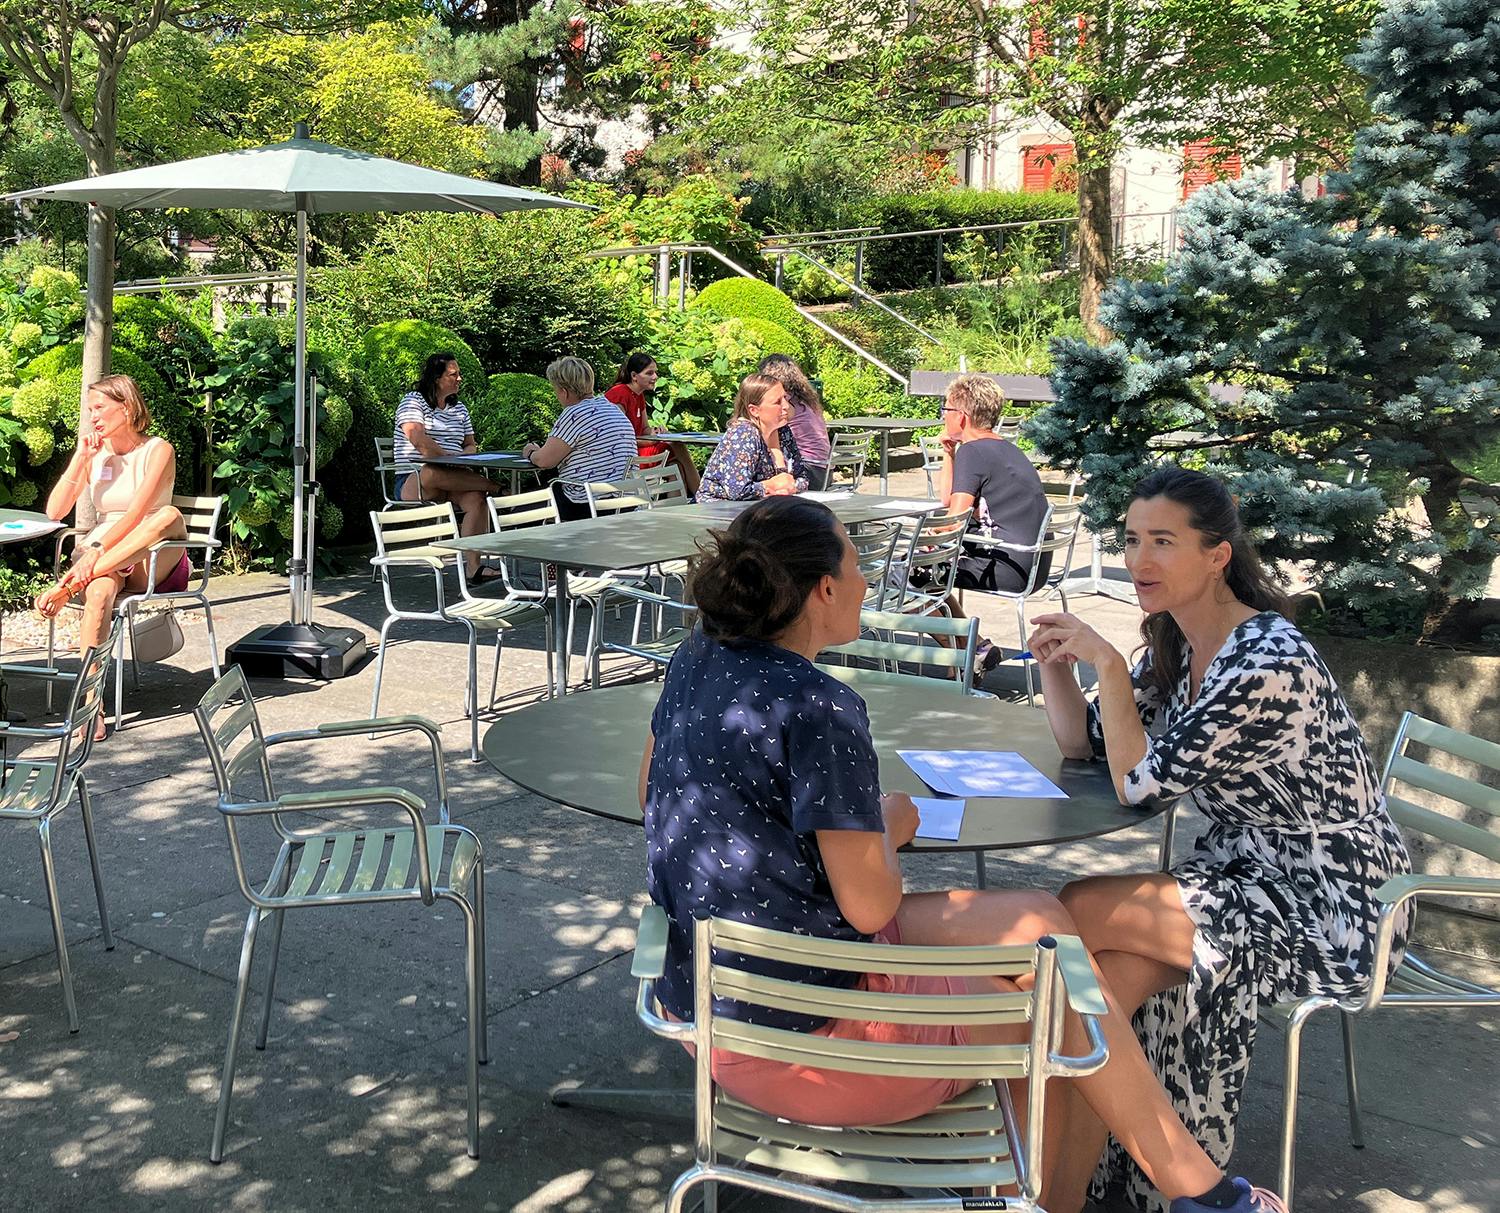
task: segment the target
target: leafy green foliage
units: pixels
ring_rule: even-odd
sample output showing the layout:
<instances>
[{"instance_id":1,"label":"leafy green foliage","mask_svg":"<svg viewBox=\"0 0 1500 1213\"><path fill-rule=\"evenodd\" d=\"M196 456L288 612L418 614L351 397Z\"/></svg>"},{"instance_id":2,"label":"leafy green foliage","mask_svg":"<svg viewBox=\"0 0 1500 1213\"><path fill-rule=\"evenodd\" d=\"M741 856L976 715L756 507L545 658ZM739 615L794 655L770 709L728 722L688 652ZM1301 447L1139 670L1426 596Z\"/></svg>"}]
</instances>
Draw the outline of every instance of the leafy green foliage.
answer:
<instances>
[{"instance_id":1,"label":"leafy green foliage","mask_svg":"<svg viewBox=\"0 0 1500 1213\"><path fill-rule=\"evenodd\" d=\"M1089 480L1088 513L1099 528L1115 524L1136 476L1158 457L1150 441L1165 430L1193 430L1204 436L1181 444L1180 457L1200 459L1232 481L1270 559L1308 562L1334 608L1389 620L1394 610L1423 615L1430 631L1449 625L1464 634L1465 601L1481 595L1500 545L1493 526L1500 490L1469 475L1465 467L1500 439L1500 245L1492 238L1500 211L1500 168L1489 145L1500 126L1500 25L1482 0L1397 0L1380 18L1356 62L1371 80L1375 122L1359 132L1349 172L1330 176L1327 196L1267 195L1249 182L1203 189L1187 207L1183 248L1168 260L1162 283L1122 281L1110 290L1102 313L1119 338L1101 349L1066 340L1056 350L1057 404L1032 423L1033 438L1056 463L1081 469ZM1203 380L1235 381L1246 389L1237 401L1213 399Z\"/></svg>"},{"instance_id":2,"label":"leafy green foliage","mask_svg":"<svg viewBox=\"0 0 1500 1213\"><path fill-rule=\"evenodd\" d=\"M735 393L744 377L754 371L767 351L756 334L739 319L722 319L709 309L691 308L682 311L664 310L652 315L650 339L643 346L655 357L662 376L651 399L651 422L658 427L722 428L730 414Z\"/></svg>"},{"instance_id":3,"label":"leafy green foliage","mask_svg":"<svg viewBox=\"0 0 1500 1213\"><path fill-rule=\"evenodd\" d=\"M516 450L529 441L540 442L550 430L561 408L551 385L544 377L522 373L503 373L490 376L487 387L469 407L475 426L476 439L480 450Z\"/></svg>"},{"instance_id":4,"label":"leafy green foliage","mask_svg":"<svg viewBox=\"0 0 1500 1213\"><path fill-rule=\"evenodd\" d=\"M363 375L365 382L387 419L393 423L395 409L402 396L415 388L427 357L440 352L452 353L457 360L464 381L471 385L469 391L481 390L486 381L485 373L474 353L458 334L438 324L423 320L405 319L377 325L368 330L361 339L364 352Z\"/></svg>"},{"instance_id":5,"label":"leafy green foliage","mask_svg":"<svg viewBox=\"0 0 1500 1213\"><path fill-rule=\"evenodd\" d=\"M699 292L693 302L693 307L707 309L727 319L758 319L770 321L794 336L806 332L809 327L789 297L774 287L758 280L735 277L712 283Z\"/></svg>"},{"instance_id":6,"label":"leafy green foliage","mask_svg":"<svg viewBox=\"0 0 1500 1213\"><path fill-rule=\"evenodd\" d=\"M789 355L801 364L809 363L808 349L803 340L774 321L758 317L737 317L737 323L757 341L764 355L777 354Z\"/></svg>"},{"instance_id":7,"label":"leafy green foliage","mask_svg":"<svg viewBox=\"0 0 1500 1213\"><path fill-rule=\"evenodd\" d=\"M901 389L889 378L841 348L827 347L821 356L818 374L826 414L831 417L907 415L913 407Z\"/></svg>"},{"instance_id":8,"label":"leafy green foliage","mask_svg":"<svg viewBox=\"0 0 1500 1213\"><path fill-rule=\"evenodd\" d=\"M115 297L114 305L114 344L135 354L154 368L178 393L186 394L198 391L203 377L213 369L215 357L211 338L186 311L169 296L127 295Z\"/></svg>"}]
</instances>

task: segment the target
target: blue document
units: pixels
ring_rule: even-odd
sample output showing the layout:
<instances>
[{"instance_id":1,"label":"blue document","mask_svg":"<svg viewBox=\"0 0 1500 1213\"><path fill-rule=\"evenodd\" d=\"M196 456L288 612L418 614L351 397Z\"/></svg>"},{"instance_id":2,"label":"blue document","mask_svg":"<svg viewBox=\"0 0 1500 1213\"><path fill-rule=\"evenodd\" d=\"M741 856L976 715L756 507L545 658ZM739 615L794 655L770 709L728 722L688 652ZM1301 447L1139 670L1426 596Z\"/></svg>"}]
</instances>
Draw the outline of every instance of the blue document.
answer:
<instances>
[{"instance_id":1,"label":"blue document","mask_svg":"<svg viewBox=\"0 0 1500 1213\"><path fill-rule=\"evenodd\" d=\"M1067 798L1067 794L1039 771L1018 752L904 750L897 752L917 776L935 792L957 797L1042 798Z\"/></svg>"},{"instance_id":2,"label":"blue document","mask_svg":"<svg viewBox=\"0 0 1500 1213\"><path fill-rule=\"evenodd\" d=\"M966 802L958 799L912 798L919 814L919 822L916 837L940 840L955 841L959 838Z\"/></svg>"}]
</instances>

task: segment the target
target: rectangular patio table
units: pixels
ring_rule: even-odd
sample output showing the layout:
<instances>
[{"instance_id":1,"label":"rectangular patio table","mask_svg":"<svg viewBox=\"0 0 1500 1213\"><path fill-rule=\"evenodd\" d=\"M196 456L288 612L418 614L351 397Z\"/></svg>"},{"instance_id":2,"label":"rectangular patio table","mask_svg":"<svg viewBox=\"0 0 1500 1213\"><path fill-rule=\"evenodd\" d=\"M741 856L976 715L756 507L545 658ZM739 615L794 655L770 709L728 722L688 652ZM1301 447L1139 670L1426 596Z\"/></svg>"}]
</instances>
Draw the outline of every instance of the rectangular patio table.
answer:
<instances>
[{"instance_id":1,"label":"rectangular patio table","mask_svg":"<svg viewBox=\"0 0 1500 1213\"><path fill-rule=\"evenodd\" d=\"M712 527L723 526L750 503L721 502L658 508L443 541L433 546L446 550L531 560L556 566L553 595L554 693L560 697L567 694L567 579L570 572L603 573L687 558L697 554L699 542ZM925 512L940 507L939 503L853 494L825 502L841 520L851 524Z\"/></svg>"},{"instance_id":2,"label":"rectangular patio table","mask_svg":"<svg viewBox=\"0 0 1500 1213\"><path fill-rule=\"evenodd\" d=\"M537 472L541 470L518 451L499 451L468 454L436 456L417 456L417 461L426 464L508 472L510 476L510 486L512 494L518 491L518 476L523 471Z\"/></svg>"},{"instance_id":3,"label":"rectangular patio table","mask_svg":"<svg viewBox=\"0 0 1500 1213\"><path fill-rule=\"evenodd\" d=\"M888 458L891 433L933 427L943 424L939 418L900 418L860 416L839 419L828 422L828 428L868 429L878 432L880 445L880 487L882 495L888 492Z\"/></svg>"}]
</instances>

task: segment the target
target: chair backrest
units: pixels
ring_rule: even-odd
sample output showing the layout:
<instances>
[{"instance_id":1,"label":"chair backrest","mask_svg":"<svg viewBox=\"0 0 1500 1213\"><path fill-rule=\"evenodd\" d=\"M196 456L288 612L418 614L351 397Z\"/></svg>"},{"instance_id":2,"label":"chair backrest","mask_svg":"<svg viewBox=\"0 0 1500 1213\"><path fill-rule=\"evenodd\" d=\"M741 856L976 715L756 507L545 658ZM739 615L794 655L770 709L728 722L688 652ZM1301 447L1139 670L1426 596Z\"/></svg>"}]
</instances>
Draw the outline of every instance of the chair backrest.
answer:
<instances>
[{"instance_id":1,"label":"chair backrest","mask_svg":"<svg viewBox=\"0 0 1500 1213\"><path fill-rule=\"evenodd\" d=\"M674 464L668 464L657 468L644 471L637 478L645 482L648 487L652 508L688 504L692 501L679 467Z\"/></svg>"},{"instance_id":2,"label":"chair backrest","mask_svg":"<svg viewBox=\"0 0 1500 1213\"><path fill-rule=\"evenodd\" d=\"M400 507L370 512L378 557L398 556L414 549L425 548L435 542L456 539L459 535L456 517L450 502L429 505Z\"/></svg>"},{"instance_id":3,"label":"chair backrest","mask_svg":"<svg viewBox=\"0 0 1500 1213\"><path fill-rule=\"evenodd\" d=\"M925 594L951 594L957 574L957 561L963 553L963 539L972 517L972 510L936 512L925 516L910 529L910 540L904 557L908 581L913 570L925 569L929 577L928 584L921 588ZM902 598L889 606L899 607L906 596L904 592Z\"/></svg>"},{"instance_id":4,"label":"chair backrest","mask_svg":"<svg viewBox=\"0 0 1500 1213\"><path fill-rule=\"evenodd\" d=\"M901 530L895 522L872 522L863 524L850 533L850 539L858 558L860 570L869 588L865 599L866 607L879 610L890 592L888 581L890 576L892 559Z\"/></svg>"},{"instance_id":5,"label":"chair backrest","mask_svg":"<svg viewBox=\"0 0 1500 1213\"><path fill-rule=\"evenodd\" d=\"M188 496L174 495L170 502L182 514L189 541L199 542L216 538L224 502L223 496Z\"/></svg>"},{"instance_id":6,"label":"chair backrest","mask_svg":"<svg viewBox=\"0 0 1500 1213\"><path fill-rule=\"evenodd\" d=\"M82 655L77 676L73 679L62 718L62 731L56 761L48 775L51 779L50 796L59 798L69 795L70 790L64 779L65 774L78 770L85 764L94 744L94 723L102 710L105 698L105 682L123 623L121 616L114 616L109 631L99 644L86 649ZM13 762L11 776L0 773L7 783L10 777L20 777L28 758L23 754L18 761ZM45 772L37 765L33 774L38 777Z\"/></svg>"},{"instance_id":7,"label":"chair backrest","mask_svg":"<svg viewBox=\"0 0 1500 1213\"><path fill-rule=\"evenodd\" d=\"M1500 820L1500 789L1446 769L1455 759L1492 776L1500 771L1500 744L1444 726L1409 711L1403 715L1381 778L1391 815L1404 829L1425 835L1436 842L1481 856L1492 864L1500 863L1500 834L1495 833L1495 823ZM1437 807L1426 807L1398 792L1399 785L1419 791ZM1426 762L1408 752L1413 745L1426 747ZM1439 808L1454 808L1454 816L1443 812ZM1432 760L1447 759L1441 768Z\"/></svg>"},{"instance_id":8,"label":"chair backrest","mask_svg":"<svg viewBox=\"0 0 1500 1213\"><path fill-rule=\"evenodd\" d=\"M956 692L967 693L971 690L979 637L979 620L977 616L957 619L944 616L921 616L898 612L862 610L860 616L861 636L854 641L827 649L819 656L822 662L830 655L837 655L845 661L873 662L877 671L905 679L899 668L902 663L915 665L917 677L935 669L939 674L928 679L935 684L951 686Z\"/></svg>"},{"instance_id":9,"label":"chair backrest","mask_svg":"<svg viewBox=\"0 0 1500 1213\"><path fill-rule=\"evenodd\" d=\"M652 504L651 490L645 480L639 478L623 477L617 480L588 482L585 486L587 500L591 514L595 517L607 516L639 509L649 509Z\"/></svg>"},{"instance_id":10,"label":"chair backrest","mask_svg":"<svg viewBox=\"0 0 1500 1213\"><path fill-rule=\"evenodd\" d=\"M399 462L394 458L394 437L382 437L376 436L373 440L376 452L376 470L381 486L382 495L387 505L396 505L402 500L396 495L395 478L399 475L416 471L421 465L413 462Z\"/></svg>"},{"instance_id":11,"label":"chair backrest","mask_svg":"<svg viewBox=\"0 0 1500 1213\"><path fill-rule=\"evenodd\" d=\"M556 499L550 487L510 495L487 497L492 532L498 534L508 530L552 524L560 521ZM528 565L537 564L541 569L537 585L523 584L513 565L513 557L500 556L499 563L504 585L509 594L537 598L545 589L547 582L543 562L523 562Z\"/></svg>"},{"instance_id":12,"label":"chair backrest","mask_svg":"<svg viewBox=\"0 0 1500 1213\"><path fill-rule=\"evenodd\" d=\"M638 473L665 467L671 455L670 449L665 448L650 455L646 455L639 452L629 458L625 473L626 477L635 477Z\"/></svg>"},{"instance_id":13,"label":"chair backrest","mask_svg":"<svg viewBox=\"0 0 1500 1213\"><path fill-rule=\"evenodd\" d=\"M824 484L816 487L827 489L833 486L836 474L841 470L849 474L848 487L850 491L857 491L870 458L872 445L875 437L873 431L838 429L830 432L830 453L825 464L827 471Z\"/></svg>"},{"instance_id":14,"label":"chair backrest","mask_svg":"<svg viewBox=\"0 0 1500 1213\"><path fill-rule=\"evenodd\" d=\"M694 1016L698 1157L727 1156L799 1175L924 1187L982 1188L1016 1183L1035 1201L1040 1182L1041 1128L1047 1076L1063 1072L1061 1003L1068 998L1059 969L1059 941L1046 936L1036 944L1005 947L934 947L838 941L785 933L725 919L702 918L694 922ZM1010 1153L998 1108L989 1133L951 1124L924 1149L894 1124L887 1133L859 1133L837 1143L838 1130L827 1130L809 1151L759 1143L764 1120L733 1101L715 1096L710 1060L715 1049L836 1071L881 1076L968 1079L978 1082L1026 1081L1030 1103L1025 1149ZM715 1015L714 998L731 999L743 1006L829 1018L891 1023L959 1025L971 1032L995 1025L1021 1026L1025 1041L1006 1044L919 1044L846 1040ZM857 984L824 986L751 972L767 961L850 974L881 973L964 978L970 992L962 996L868 991ZM995 978L1010 984L1034 974L1033 989L1023 992L996 987ZM953 1177L923 1184L917 1179L925 1162L927 1174ZM1072 958L1084 955L1068 940Z\"/></svg>"}]
</instances>

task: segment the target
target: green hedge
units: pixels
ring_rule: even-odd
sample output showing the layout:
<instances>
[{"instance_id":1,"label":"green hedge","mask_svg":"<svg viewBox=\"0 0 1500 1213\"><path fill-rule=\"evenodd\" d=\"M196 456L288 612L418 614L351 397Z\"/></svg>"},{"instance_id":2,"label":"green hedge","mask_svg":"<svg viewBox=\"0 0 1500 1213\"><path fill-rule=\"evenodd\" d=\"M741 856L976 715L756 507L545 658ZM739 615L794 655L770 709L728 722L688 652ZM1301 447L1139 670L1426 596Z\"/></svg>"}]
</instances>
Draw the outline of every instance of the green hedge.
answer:
<instances>
[{"instance_id":1,"label":"green hedge","mask_svg":"<svg viewBox=\"0 0 1500 1213\"><path fill-rule=\"evenodd\" d=\"M454 353L467 386L461 389L460 396L476 395L484 389L487 377L471 348L457 333L443 326L420 319L402 319L374 326L364 333L362 340L365 359L362 369L365 385L388 421L393 422L395 410L401 398L415 387L426 359L437 351Z\"/></svg>"},{"instance_id":2,"label":"green hedge","mask_svg":"<svg viewBox=\"0 0 1500 1213\"><path fill-rule=\"evenodd\" d=\"M469 405L480 450L515 450L528 441L541 442L552 426L561 409L551 384L543 377L522 373L503 373L490 376L486 390Z\"/></svg>"},{"instance_id":3,"label":"green hedge","mask_svg":"<svg viewBox=\"0 0 1500 1213\"><path fill-rule=\"evenodd\" d=\"M1050 223L1025 233L1016 228L1000 233L916 237L868 242L863 263L867 288L880 291L935 285L940 247L945 282L995 276L1011 266L1013 258L1004 247L1030 234L1036 254L1049 261L1060 259L1065 233L1071 238L1070 224ZM875 223L886 233L1005 223L1028 223L1077 217L1076 197L1056 192L1012 192L972 189L956 189L882 196L874 201Z\"/></svg>"},{"instance_id":4,"label":"green hedge","mask_svg":"<svg viewBox=\"0 0 1500 1213\"><path fill-rule=\"evenodd\" d=\"M113 346L128 350L153 367L173 387L184 394L199 391L199 381L215 367L217 359L211 338L186 311L167 298L128 294L114 299Z\"/></svg>"},{"instance_id":5,"label":"green hedge","mask_svg":"<svg viewBox=\"0 0 1500 1213\"><path fill-rule=\"evenodd\" d=\"M692 306L711 310L726 319L757 319L771 322L797 338L809 328L790 298L777 288L759 280L736 277L714 282L696 295Z\"/></svg>"},{"instance_id":6,"label":"green hedge","mask_svg":"<svg viewBox=\"0 0 1500 1213\"><path fill-rule=\"evenodd\" d=\"M736 318L738 323L762 346L764 355L777 354L789 355L806 369L810 364L807 344L798 336L772 320L752 316Z\"/></svg>"}]
</instances>

